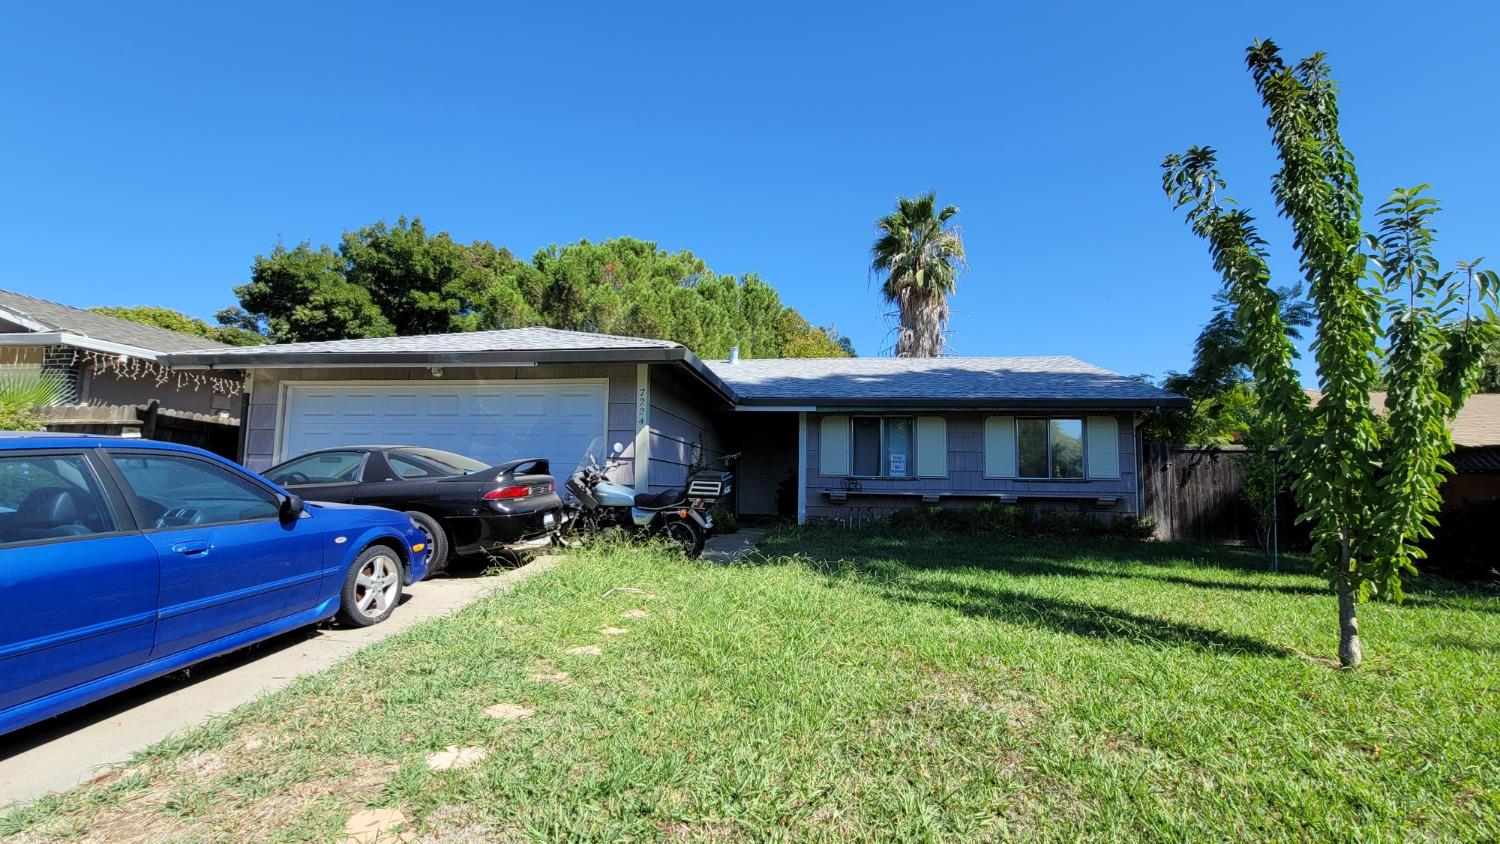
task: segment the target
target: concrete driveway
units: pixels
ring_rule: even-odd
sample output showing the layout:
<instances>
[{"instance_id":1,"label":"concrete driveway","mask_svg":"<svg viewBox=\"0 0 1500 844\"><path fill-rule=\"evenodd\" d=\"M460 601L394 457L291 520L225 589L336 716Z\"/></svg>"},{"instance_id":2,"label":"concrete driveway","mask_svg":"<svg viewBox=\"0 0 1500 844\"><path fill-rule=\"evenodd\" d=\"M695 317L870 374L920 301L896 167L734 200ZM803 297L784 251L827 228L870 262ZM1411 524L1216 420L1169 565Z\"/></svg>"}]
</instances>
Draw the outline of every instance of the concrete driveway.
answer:
<instances>
[{"instance_id":1,"label":"concrete driveway","mask_svg":"<svg viewBox=\"0 0 1500 844\"><path fill-rule=\"evenodd\" d=\"M551 565L555 558L541 557L522 567L498 575L446 577L413 585L396 613L387 622L362 629L314 628L297 631L154 681L0 738L0 809L74 787L174 733L191 728L266 693L283 688L297 678L326 669L350 653L424 621L458 611L494 589L504 588Z\"/></svg>"}]
</instances>

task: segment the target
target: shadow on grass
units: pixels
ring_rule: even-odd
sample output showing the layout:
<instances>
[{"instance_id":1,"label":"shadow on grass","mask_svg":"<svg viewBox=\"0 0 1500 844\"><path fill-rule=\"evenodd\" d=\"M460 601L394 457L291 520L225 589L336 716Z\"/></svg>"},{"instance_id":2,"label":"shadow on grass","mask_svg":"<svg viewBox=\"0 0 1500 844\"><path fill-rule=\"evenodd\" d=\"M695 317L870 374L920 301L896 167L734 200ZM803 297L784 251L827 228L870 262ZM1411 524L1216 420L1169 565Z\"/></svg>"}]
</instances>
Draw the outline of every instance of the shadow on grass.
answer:
<instances>
[{"instance_id":1,"label":"shadow on grass","mask_svg":"<svg viewBox=\"0 0 1500 844\"><path fill-rule=\"evenodd\" d=\"M1305 558L1289 558L1282 573L1268 573L1260 550L1174 543L1148 543L1102 538L1038 540L915 532L822 530L781 531L764 539L759 550L768 555L799 555L832 580L853 580L888 600L951 609L972 617L1046 628L1085 637L1281 658L1289 655L1285 648L1258 639L1185 622L1135 613L1123 608L1014 590L970 578L959 581L939 575L950 572L993 571L1015 577L1042 576L1140 581L1228 592L1333 598L1330 589L1304 581L1311 572ZM1435 577L1416 586L1404 605L1500 612L1500 602L1475 601L1476 594ZM1226 580L1196 575L1198 571L1218 571Z\"/></svg>"},{"instance_id":2,"label":"shadow on grass","mask_svg":"<svg viewBox=\"0 0 1500 844\"><path fill-rule=\"evenodd\" d=\"M799 553L830 580L853 582L891 601L950 609L973 617L1111 641L1123 639L1143 644L1275 657L1288 656L1284 649L1253 638L1183 622L1134 613L1121 608L1034 594L968 580L961 582L934 576L945 571L981 569L1019 576L1036 575L1078 578L1138 578L1217 588L1226 585L1215 581L1111 568L1109 564L1138 563L1147 546L1139 543L1000 540L920 534L838 532L781 534L762 544L761 550L772 555ZM1105 565L1068 563L1082 559ZM1312 587L1287 587L1315 593Z\"/></svg>"},{"instance_id":3,"label":"shadow on grass","mask_svg":"<svg viewBox=\"0 0 1500 844\"><path fill-rule=\"evenodd\" d=\"M1484 642L1479 642L1456 636L1446 635L1442 636L1429 637L1428 642L1436 647L1469 651L1477 653L1500 655L1500 645Z\"/></svg>"},{"instance_id":4,"label":"shadow on grass","mask_svg":"<svg viewBox=\"0 0 1500 844\"><path fill-rule=\"evenodd\" d=\"M954 570L960 568L1000 571L1013 575L1146 580L1201 589L1311 597L1332 596L1331 588L1288 580L1315 575L1310 563L1301 555L1284 555L1280 572L1269 572L1263 551L1253 548L1170 542L1143 542L1109 537L1044 539L915 532L812 529L778 532L761 543L761 551L772 554L803 554L826 562L853 562L865 571L897 576L918 571ZM1406 582L1406 599L1400 606L1500 613L1500 601L1438 576L1424 575ZM1197 571L1217 571L1244 579L1219 579L1196 576Z\"/></svg>"},{"instance_id":5,"label":"shadow on grass","mask_svg":"<svg viewBox=\"0 0 1500 844\"><path fill-rule=\"evenodd\" d=\"M1024 626L1042 627L1067 634L1112 641L1123 639L1138 643L1167 647L1186 647L1217 652L1243 653L1262 657L1287 657L1287 650L1256 639L1186 623L1132 613L1116 608L995 588L926 580L881 581L875 588L888 600L936 606L954 610L969 616Z\"/></svg>"}]
</instances>

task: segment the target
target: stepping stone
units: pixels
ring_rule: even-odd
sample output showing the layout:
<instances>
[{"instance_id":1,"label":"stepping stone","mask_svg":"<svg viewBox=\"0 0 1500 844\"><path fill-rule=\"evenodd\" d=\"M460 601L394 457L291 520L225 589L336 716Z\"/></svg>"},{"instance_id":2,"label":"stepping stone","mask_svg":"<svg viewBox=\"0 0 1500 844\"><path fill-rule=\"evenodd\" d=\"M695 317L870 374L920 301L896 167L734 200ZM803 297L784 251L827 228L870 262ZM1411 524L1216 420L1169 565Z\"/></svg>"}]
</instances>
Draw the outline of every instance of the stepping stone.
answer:
<instances>
[{"instance_id":1,"label":"stepping stone","mask_svg":"<svg viewBox=\"0 0 1500 844\"><path fill-rule=\"evenodd\" d=\"M449 745L445 750L433 753L426 757L426 763L431 770L437 771L466 768L484 759L488 751L483 748L475 747L461 747Z\"/></svg>"},{"instance_id":2,"label":"stepping stone","mask_svg":"<svg viewBox=\"0 0 1500 844\"><path fill-rule=\"evenodd\" d=\"M569 674L566 672L556 672L554 673L536 673L531 675L532 680L538 682L565 683L569 682Z\"/></svg>"},{"instance_id":3,"label":"stepping stone","mask_svg":"<svg viewBox=\"0 0 1500 844\"><path fill-rule=\"evenodd\" d=\"M601 633L605 635L623 635L628 633L628 629L619 627L609 626L601 628Z\"/></svg>"},{"instance_id":4,"label":"stepping stone","mask_svg":"<svg viewBox=\"0 0 1500 844\"><path fill-rule=\"evenodd\" d=\"M394 830L408 821L403 811L397 808L379 808L355 812L346 822L344 844L372 844L379 841L391 841L403 837L395 835Z\"/></svg>"},{"instance_id":5,"label":"stepping stone","mask_svg":"<svg viewBox=\"0 0 1500 844\"><path fill-rule=\"evenodd\" d=\"M500 703L484 709L482 713L491 718L503 720L516 720L530 718L535 713L532 708L510 703Z\"/></svg>"},{"instance_id":6,"label":"stepping stone","mask_svg":"<svg viewBox=\"0 0 1500 844\"><path fill-rule=\"evenodd\" d=\"M645 609L632 609L623 613L622 617L630 619L639 619L647 617L649 614Z\"/></svg>"},{"instance_id":7,"label":"stepping stone","mask_svg":"<svg viewBox=\"0 0 1500 844\"><path fill-rule=\"evenodd\" d=\"M603 651L601 647L597 645L581 645L568 648L565 651L566 654L577 656L595 656L602 655Z\"/></svg>"}]
</instances>

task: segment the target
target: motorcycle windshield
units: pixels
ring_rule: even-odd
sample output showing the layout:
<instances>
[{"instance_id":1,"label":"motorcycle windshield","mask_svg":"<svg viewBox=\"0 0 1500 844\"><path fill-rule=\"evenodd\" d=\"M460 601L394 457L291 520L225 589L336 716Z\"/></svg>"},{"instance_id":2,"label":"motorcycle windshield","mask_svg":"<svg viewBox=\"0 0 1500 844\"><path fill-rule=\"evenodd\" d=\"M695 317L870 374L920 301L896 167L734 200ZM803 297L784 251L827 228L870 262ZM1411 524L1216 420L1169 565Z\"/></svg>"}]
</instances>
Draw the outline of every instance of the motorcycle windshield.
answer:
<instances>
[{"instance_id":1,"label":"motorcycle windshield","mask_svg":"<svg viewBox=\"0 0 1500 844\"><path fill-rule=\"evenodd\" d=\"M592 468L603 469L605 465L606 455L603 437L595 437L591 442L574 470L575 475Z\"/></svg>"}]
</instances>

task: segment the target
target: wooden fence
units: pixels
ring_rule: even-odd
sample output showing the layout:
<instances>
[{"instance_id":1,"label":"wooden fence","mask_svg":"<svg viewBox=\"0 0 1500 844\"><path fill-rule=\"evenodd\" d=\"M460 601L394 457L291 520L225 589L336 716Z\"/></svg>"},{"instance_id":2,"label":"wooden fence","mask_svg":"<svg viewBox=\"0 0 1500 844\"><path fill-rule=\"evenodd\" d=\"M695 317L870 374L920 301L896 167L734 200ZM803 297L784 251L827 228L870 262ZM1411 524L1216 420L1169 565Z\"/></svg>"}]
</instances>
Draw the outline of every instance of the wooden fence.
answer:
<instances>
[{"instance_id":1,"label":"wooden fence","mask_svg":"<svg viewBox=\"0 0 1500 844\"><path fill-rule=\"evenodd\" d=\"M1238 464L1249 452L1239 445L1210 448L1175 446L1160 442L1147 442L1142 452L1141 481L1143 514L1156 522L1158 539L1168 539L1258 545L1260 540L1253 511L1243 498ZM1295 501L1290 492L1284 492L1278 501L1278 528L1280 544L1283 548L1295 546L1305 541L1305 530L1295 525Z\"/></svg>"},{"instance_id":2,"label":"wooden fence","mask_svg":"<svg viewBox=\"0 0 1500 844\"><path fill-rule=\"evenodd\" d=\"M237 459L240 420L202 414L162 409L153 401L147 406L121 405L86 405L48 408L45 412L45 424L48 431L146 438L195 446L233 460Z\"/></svg>"}]
</instances>

